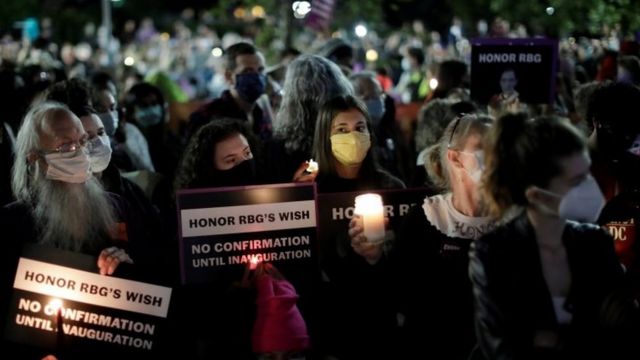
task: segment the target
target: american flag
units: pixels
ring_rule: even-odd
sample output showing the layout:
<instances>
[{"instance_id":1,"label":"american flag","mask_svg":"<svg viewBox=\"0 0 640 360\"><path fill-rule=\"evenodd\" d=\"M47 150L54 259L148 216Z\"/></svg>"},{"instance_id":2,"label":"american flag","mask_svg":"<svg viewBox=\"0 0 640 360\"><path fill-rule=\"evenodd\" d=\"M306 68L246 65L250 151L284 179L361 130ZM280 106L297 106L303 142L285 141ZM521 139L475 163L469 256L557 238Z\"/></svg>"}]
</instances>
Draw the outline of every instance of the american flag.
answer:
<instances>
[{"instance_id":1,"label":"american flag","mask_svg":"<svg viewBox=\"0 0 640 360\"><path fill-rule=\"evenodd\" d=\"M317 30L322 30L327 29L331 21L333 12L335 5L335 0L313 0L311 3L311 10L306 18L305 23L308 26Z\"/></svg>"}]
</instances>

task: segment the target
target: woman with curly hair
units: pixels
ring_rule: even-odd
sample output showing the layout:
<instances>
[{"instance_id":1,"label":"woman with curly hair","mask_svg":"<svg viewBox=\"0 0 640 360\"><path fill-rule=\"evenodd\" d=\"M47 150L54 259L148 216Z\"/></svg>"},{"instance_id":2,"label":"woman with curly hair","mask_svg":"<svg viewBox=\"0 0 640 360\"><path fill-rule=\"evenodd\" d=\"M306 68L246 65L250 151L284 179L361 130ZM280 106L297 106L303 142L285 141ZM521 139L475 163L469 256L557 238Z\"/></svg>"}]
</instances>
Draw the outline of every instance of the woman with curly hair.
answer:
<instances>
[{"instance_id":1,"label":"woman with curly hair","mask_svg":"<svg viewBox=\"0 0 640 360\"><path fill-rule=\"evenodd\" d=\"M187 146L175 179L174 190L213 187L249 185L257 183L256 169L254 157L254 152L256 148L256 141L253 133L239 120L226 118L214 121L202 127L192 138Z\"/></svg>"}]
</instances>

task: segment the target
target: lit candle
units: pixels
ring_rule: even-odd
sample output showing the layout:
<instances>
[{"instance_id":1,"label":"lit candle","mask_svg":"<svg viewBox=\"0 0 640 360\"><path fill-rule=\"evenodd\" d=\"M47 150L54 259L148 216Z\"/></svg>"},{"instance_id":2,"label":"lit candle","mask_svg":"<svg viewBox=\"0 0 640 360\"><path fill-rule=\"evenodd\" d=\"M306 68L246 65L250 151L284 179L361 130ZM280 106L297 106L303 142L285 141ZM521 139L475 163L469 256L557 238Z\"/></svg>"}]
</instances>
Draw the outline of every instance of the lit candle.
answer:
<instances>
[{"instance_id":1,"label":"lit candle","mask_svg":"<svg viewBox=\"0 0 640 360\"><path fill-rule=\"evenodd\" d=\"M311 158L308 162L308 165L306 169L306 172L311 173L317 172L318 170L318 163L312 159Z\"/></svg>"},{"instance_id":2,"label":"lit candle","mask_svg":"<svg viewBox=\"0 0 640 360\"><path fill-rule=\"evenodd\" d=\"M63 322L62 311L63 301L54 297L49 303L50 308L56 313L56 347L59 352L62 349L64 340Z\"/></svg>"},{"instance_id":3,"label":"lit candle","mask_svg":"<svg viewBox=\"0 0 640 360\"><path fill-rule=\"evenodd\" d=\"M250 270L255 270L260 261L260 259L256 256L255 255L251 257L250 264Z\"/></svg>"},{"instance_id":4,"label":"lit candle","mask_svg":"<svg viewBox=\"0 0 640 360\"><path fill-rule=\"evenodd\" d=\"M368 241L369 242L379 242L383 240L385 235L384 222L384 209L381 196L377 194L369 193L371 194L363 194L355 197L355 214L362 216L363 222L364 234Z\"/></svg>"}]
</instances>

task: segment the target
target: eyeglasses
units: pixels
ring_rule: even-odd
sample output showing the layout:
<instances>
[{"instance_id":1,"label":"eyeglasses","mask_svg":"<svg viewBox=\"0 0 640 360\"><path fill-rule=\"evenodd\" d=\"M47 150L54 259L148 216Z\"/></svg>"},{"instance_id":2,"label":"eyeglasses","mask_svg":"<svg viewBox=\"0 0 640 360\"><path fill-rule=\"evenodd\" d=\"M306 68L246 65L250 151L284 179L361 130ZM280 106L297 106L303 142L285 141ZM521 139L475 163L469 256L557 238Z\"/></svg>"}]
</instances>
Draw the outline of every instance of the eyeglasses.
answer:
<instances>
[{"instance_id":1,"label":"eyeglasses","mask_svg":"<svg viewBox=\"0 0 640 360\"><path fill-rule=\"evenodd\" d=\"M450 136L448 143L448 148L450 148L452 147L452 143L453 137L456 131L461 119L467 115L466 113L461 113L455 118L455 122L452 130Z\"/></svg>"},{"instance_id":2,"label":"eyeglasses","mask_svg":"<svg viewBox=\"0 0 640 360\"><path fill-rule=\"evenodd\" d=\"M80 141L76 142L70 142L59 146L53 150L47 151L43 151L41 150L37 152L43 156L48 154L59 153L63 157L68 158L72 157L76 155L78 151L82 150L87 144L87 139L83 137Z\"/></svg>"}]
</instances>

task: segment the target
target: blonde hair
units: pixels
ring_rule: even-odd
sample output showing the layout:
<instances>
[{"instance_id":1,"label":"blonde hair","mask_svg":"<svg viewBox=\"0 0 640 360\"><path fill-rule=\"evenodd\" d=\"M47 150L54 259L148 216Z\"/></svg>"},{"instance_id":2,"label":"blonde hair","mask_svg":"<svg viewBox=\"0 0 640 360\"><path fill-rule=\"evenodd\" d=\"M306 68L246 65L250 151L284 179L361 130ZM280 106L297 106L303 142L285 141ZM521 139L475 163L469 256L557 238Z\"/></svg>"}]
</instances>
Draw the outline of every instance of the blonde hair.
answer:
<instances>
[{"instance_id":1,"label":"blonde hair","mask_svg":"<svg viewBox=\"0 0 640 360\"><path fill-rule=\"evenodd\" d=\"M425 156L425 166L427 173L434 185L443 190L449 190L451 185L447 155L448 150L460 150L471 135L483 135L488 132L489 126L494 121L491 117L484 115L477 115L471 114L458 116L449 123L437 143L429 147Z\"/></svg>"}]
</instances>

